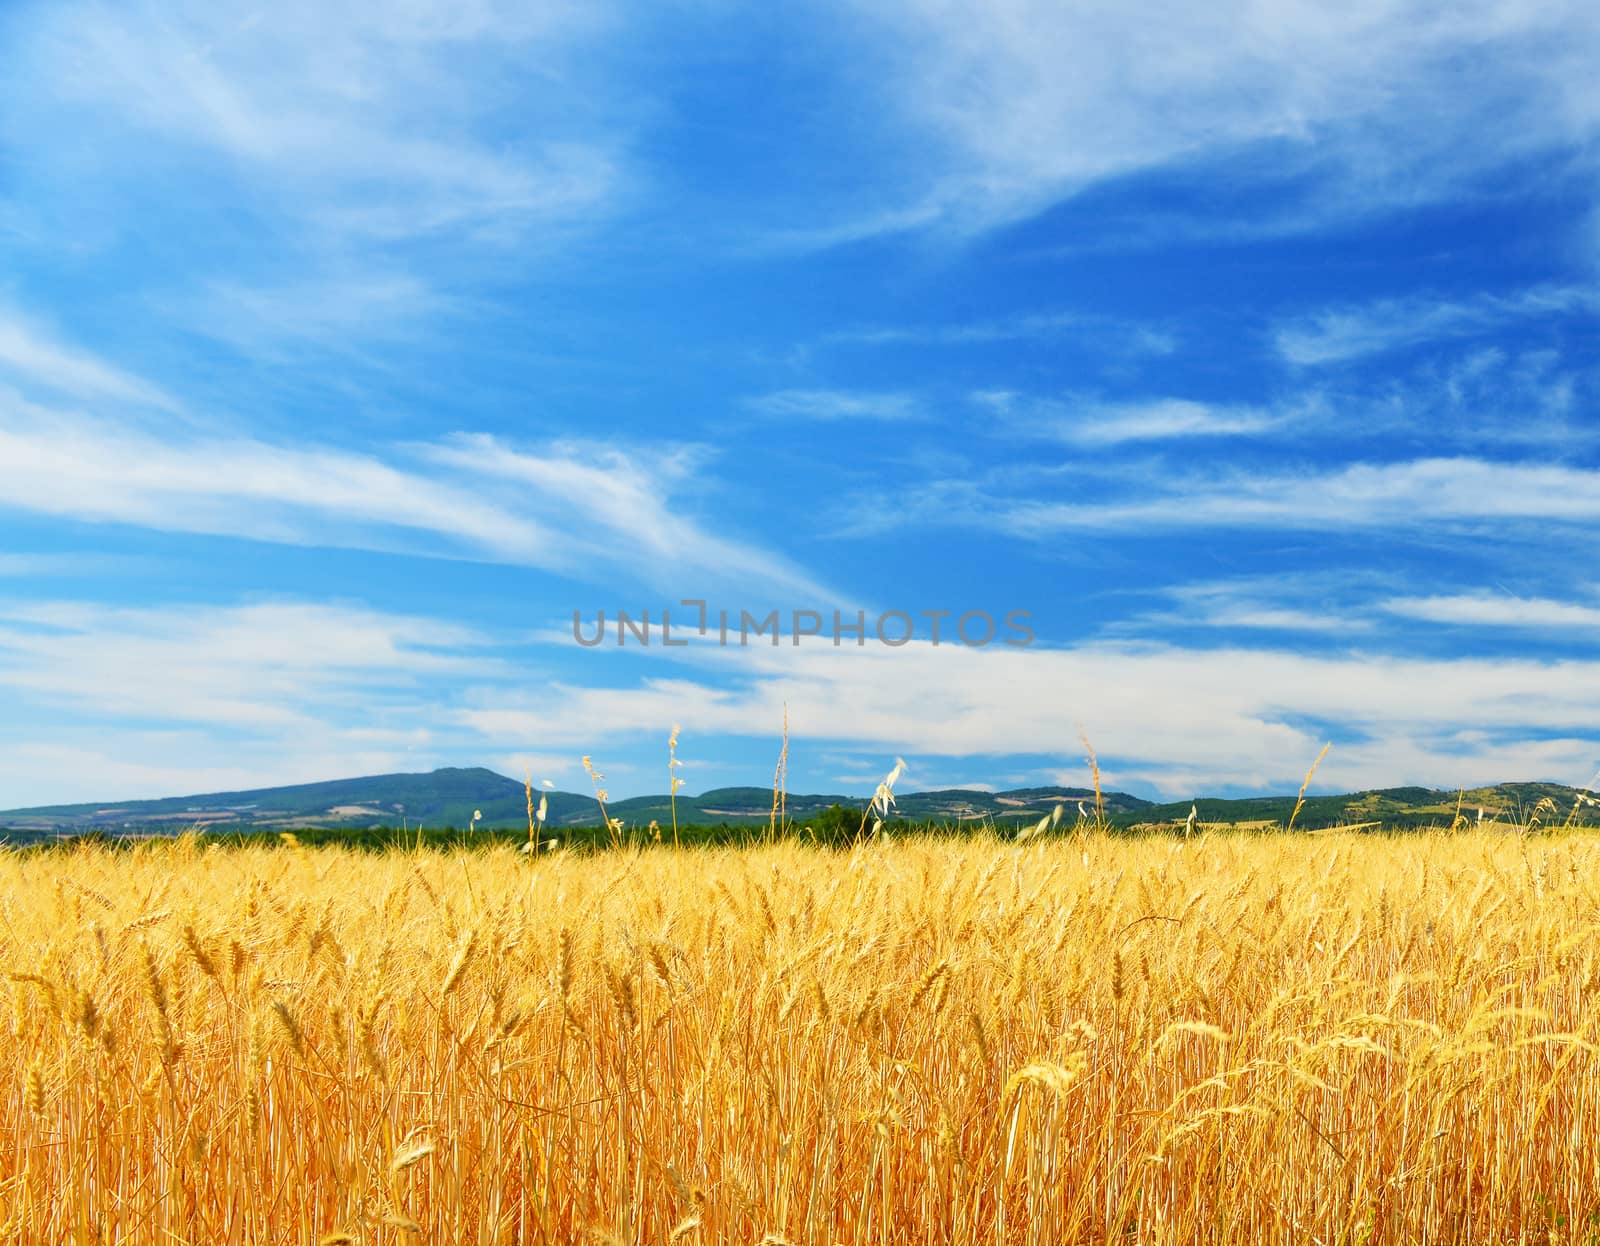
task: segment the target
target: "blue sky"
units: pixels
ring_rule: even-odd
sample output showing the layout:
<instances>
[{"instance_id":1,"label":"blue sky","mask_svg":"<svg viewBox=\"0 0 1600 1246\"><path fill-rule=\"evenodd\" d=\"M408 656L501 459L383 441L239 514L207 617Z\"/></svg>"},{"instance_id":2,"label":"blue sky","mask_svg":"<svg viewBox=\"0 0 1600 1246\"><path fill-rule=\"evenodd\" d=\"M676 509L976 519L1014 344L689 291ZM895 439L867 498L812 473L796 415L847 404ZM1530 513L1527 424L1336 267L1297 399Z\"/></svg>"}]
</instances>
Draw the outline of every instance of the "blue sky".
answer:
<instances>
[{"instance_id":1,"label":"blue sky","mask_svg":"<svg viewBox=\"0 0 1600 1246\"><path fill-rule=\"evenodd\" d=\"M673 723L689 789L770 781L787 704L792 789L867 792L900 755L907 788L1084 782L1081 724L1113 786L1154 797L1292 789L1326 739L1318 789L1591 777L1600 761L1600 11L1585 3L1094 5L914 0L757 7L722 4L23 3L0 14L0 806L169 794L475 763L580 790L589 753L618 795L663 790ZM1033 645L872 644L577 646L573 613L661 611L688 597L733 611L1029 611Z\"/></svg>"}]
</instances>

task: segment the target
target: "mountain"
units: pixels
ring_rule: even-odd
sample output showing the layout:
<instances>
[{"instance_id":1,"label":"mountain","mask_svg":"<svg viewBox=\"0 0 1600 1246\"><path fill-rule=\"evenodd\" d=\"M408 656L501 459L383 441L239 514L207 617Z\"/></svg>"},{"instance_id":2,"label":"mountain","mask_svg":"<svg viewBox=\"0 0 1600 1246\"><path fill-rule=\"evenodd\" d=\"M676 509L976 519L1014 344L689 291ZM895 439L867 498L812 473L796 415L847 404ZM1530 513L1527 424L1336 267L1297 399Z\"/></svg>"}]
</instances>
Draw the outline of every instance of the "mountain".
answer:
<instances>
[{"instance_id":1,"label":"mountain","mask_svg":"<svg viewBox=\"0 0 1600 1246\"><path fill-rule=\"evenodd\" d=\"M190 828L271 830L316 826L354 828L400 825L465 828L480 810L482 827L526 827L528 814L525 784L483 768L446 768L423 774L392 774L298 785L160 799L38 807L0 811L0 829L33 833L131 833L166 832ZM897 795L897 815L906 819L955 822L1038 817L1064 802L1074 817L1077 801L1093 802L1092 790L1050 787L998 793L954 790ZM678 823L767 823L774 799L770 788L737 787L711 790L696 797L678 796ZM550 790L544 793L547 826L595 825L600 819L594 796ZM631 826L672 823L672 807L667 795L637 797L609 803L608 813ZM865 808L864 797L789 794L786 805L788 819L802 822L836 803L853 809ZM1132 814L1150 803L1122 793L1104 795L1109 813Z\"/></svg>"},{"instance_id":2,"label":"mountain","mask_svg":"<svg viewBox=\"0 0 1600 1246\"><path fill-rule=\"evenodd\" d=\"M0 811L0 838L29 839L96 831L112 834L169 833L185 829L238 830L395 827L466 828L479 810L482 828L527 826L527 794L522 783L484 768L447 768L421 774L393 774L280 787L149 800L52 806ZM1414 786L1308 798L1295 821L1298 827L1380 824L1394 827L1449 824L1458 810L1467 819L1524 825L1546 800L1554 807L1538 812L1542 822L1563 822L1584 794L1567 786L1544 783L1507 783L1460 793ZM1010 825L1031 823L1061 804L1068 823L1077 820L1079 803L1092 809L1093 791L1084 788L1040 787L998 792L958 789L896 794L896 817L912 821L954 824L993 822ZM1185 801L1159 805L1118 791L1103 794L1108 820L1119 826L1181 824L1194 806L1200 823L1287 825L1296 803L1293 796ZM677 798L679 824L765 824L772 814L771 788L732 787ZM547 827L594 826L600 818L593 795L546 791ZM608 805L608 813L631 827L672 824L672 809L667 795L623 799ZM803 825L834 804L861 811L867 803L862 796L789 794L785 805L789 821Z\"/></svg>"},{"instance_id":3,"label":"mountain","mask_svg":"<svg viewBox=\"0 0 1600 1246\"><path fill-rule=\"evenodd\" d=\"M140 831L195 827L284 827L308 825L351 826L452 823L465 826L476 808L499 821L525 817L524 785L488 770L448 768L425 774L393 774L278 787L158 799L27 808L0 812L0 825L13 829Z\"/></svg>"}]
</instances>

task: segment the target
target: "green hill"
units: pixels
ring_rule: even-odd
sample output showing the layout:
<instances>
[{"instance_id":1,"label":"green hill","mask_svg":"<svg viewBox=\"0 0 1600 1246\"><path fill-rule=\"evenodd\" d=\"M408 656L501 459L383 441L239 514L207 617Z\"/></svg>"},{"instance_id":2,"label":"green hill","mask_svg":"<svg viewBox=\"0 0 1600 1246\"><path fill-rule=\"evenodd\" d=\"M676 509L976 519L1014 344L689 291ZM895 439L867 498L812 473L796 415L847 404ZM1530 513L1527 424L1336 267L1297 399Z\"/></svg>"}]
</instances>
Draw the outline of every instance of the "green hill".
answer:
<instances>
[{"instance_id":1,"label":"green hill","mask_svg":"<svg viewBox=\"0 0 1600 1246\"><path fill-rule=\"evenodd\" d=\"M421 774L393 774L298 785L149 800L91 803L0 811L0 837L18 841L86 833L125 834L172 833L186 829L271 831L303 828L362 829L381 827L466 828L479 810L482 828L521 828L527 825L527 798L523 783L483 768L447 768ZM1564 821L1580 794L1573 788L1547 783L1508 783L1461 793L1414 786L1308 798L1295 824L1303 828L1374 823L1395 827L1449 824L1459 803L1467 819L1522 824L1546 798L1555 804L1555 815L1543 814L1544 821ZM1093 804L1093 792L1085 788L1041 787L998 792L958 789L897 794L895 818L918 823L1025 825L1061 806L1069 824ZM1293 795L1154 803L1121 792L1104 794L1107 821L1118 827L1182 824L1193 805L1202 824L1287 824L1295 803ZM677 817L680 825L764 825L771 815L773 794L768 787L729 787L677 799ZM597 825L600 813L591 795L550 790L545 793L548 828ZM671 824L672 812L667 795L616 800L608 811L630 827ZM865 797L790 793L786 802L787 819L802 826L836 804L852 810L865 809Z\"/></svg>"},{"instance_id":2,"label":"green hill","mask_svg":"<svg viewBox=\"0 0 1600 1246\"><path fill-rule=\"evenodd\" d=\"M423 774L393 774L298 785L148 800L89 803L0 811L0 828L33 834L171 832L189 828L267 830L306 827L359 828L398 826L466 828L478 810L483 828L527 826L527 795L522 783L484 768L446 768ZM1003 793L963 790L903 794L897 797L897 816L918 821L962 822L1039 817L1058 803L1092 802L1093 793L1079 788L1036 788ZM679 824L766 823L772 814L773 792L767 787L731 787L677 798ZM593 796L551 790L544 793L549 827L594 825L600 818ZM666 794L619 800L608 805L609 814L631 826L671 823L672 807ZM867 802L862 796L789 794L785 809L790 820L801 822L836 804L861 810ZM1106 794L1107 811L1128 815L1149 807L1149 802L1121 793Z\"/></svg>"}]
</instances>

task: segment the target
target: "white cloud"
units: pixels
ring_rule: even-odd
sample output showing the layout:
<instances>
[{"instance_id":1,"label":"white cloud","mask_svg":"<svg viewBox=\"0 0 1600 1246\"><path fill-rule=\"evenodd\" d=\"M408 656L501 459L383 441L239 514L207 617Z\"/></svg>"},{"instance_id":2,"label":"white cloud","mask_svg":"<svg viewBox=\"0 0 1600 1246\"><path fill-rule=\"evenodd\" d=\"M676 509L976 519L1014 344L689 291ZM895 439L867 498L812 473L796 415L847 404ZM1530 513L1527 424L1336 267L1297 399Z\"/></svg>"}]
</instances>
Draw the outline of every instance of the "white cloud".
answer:
<instances>
[{"instance_id":1,"label":"white cloud","mask_svg":"<svg viewBox=\"0 0 1600 1246\"><path fill-rule=\"evenodd\" d=\"M196 0L65 0L60 4L12 6L5 23L6 72L0 75L0 148L5 149L7 199L0 199L0 238L10 223L30 254L75 257L73 272L101 274L102 340L112 332L164 363L163 380L183 370L240 411L259 403L262 377L249 376L247 393L196 337L210 338L283 370L267 383L358 390L351 363L417 374L409 344L433 346L459 325L439 322L481 304L466 292L564 264L638 198L632 134L652 105L636 92L613 89L609 35L629 35L606 3L411 0L218 5ZM0 371L17 354L55 375L64 393L170 406L153 390L24 337L0 310Z\"/></svg>"},{"instance_id":2,"label":"white cloud","mask_svg":"<svg viewBox=\"0 0 1600 1246\"><path fill-rule=\"evenodd\" d=\"M1403 425L1424 429L1438 437L1499 447L1510 445L1544 446L1560 453L1594 442L1600 431L1585 409L1600 373L1579 354L1569 359L1554 349L1511 350L1486 345L1454 359L1426 362L1412 381L1395 384L1387 395Z\"/></svg>"},{"instance_id":3,"label":"white cloud","mask_svg":"<svg viewBox=\"0 0 1600 1246\"><path fill-rule=\"evenodd\" d=\"M1194 623L1202 626L1344 633L1369 629L1371 625L1369 621L1291 608L1241 603L1211 606L1198 615L1166 616L1164 621L1169 625Z\"/></svg>"},{"instance_id":4,"label":"white cloud","mask_svg":"<svg viewBox=\"0 0 1600 1246\"><path fill-rule=\"evenodd\" d=\"M1600 94L1592 86L1600 23L1592 6L1574 3L1504 5L1481 0L1441 7L1414 0L1382 0L1333 6L1302 0L1264 6L1243 1L1200 6L1157 0L1118 5L1062 5L1043 0L997 0L978 9L949 0L852 5L870 31L858 72L863 81L881 81L890 113L908 129L888 138L923 156L915 177L894 169L905 189L856 223L858 229L903 228L933 219L967 229L1023 218L1091 184L1149 170L1227 158L1235 176L1266 183L1297 174L1311 178L1324 219L1426 200L1519 156L1545 149L1582 149L1600 124Z\"/></svg>"},{"instance_id":5,"label":"white cloud","mask_svg":"<svg viewBox=\"0 0 1600 1246\"><path fill-rule=\"evenodd\" d=\"M458 683L506 677L480 634L456 624L350 607L277 601L230 607L191 603L157 607L120 607L82 602L47 602L24 605L0 603L0 782L6 808L74 800L156 797L431 768L447 760L446 741L433 720Z\"/></svg>"},{"instance_id":6,"label":"white cloud","mask_svg":"<svg viewBox=\"0 0 1600 1246\"><path fill-rule=\"evenodd\" d=\"M527 738L528 732L596 751L605 737L658 732L662 723L678 722L696 735L770 736L787 706L793 739L871 745L917 764L916 757L1079 756L1076 722L1085 724L1113 783L1143 780L1174 794L1236 786L1297 785L1328 731L1344 738L1318 775L1323 786L1456 785L1542 775L1575 783L1593 771L1600 723L1600 662L1572 660L1402 658L1360 651L1311 655L1261 647L1191 648L1175 645L1097 643L1070 649L977 649L916 643L901 649L812 647L649 651L669 666L628 686L592 688L555 684L528 707L486 688L456 717L489 740Z\"/></svg>"},{"instance_id":7,"label":"white cloud","mask_svg":"<svg viewBox=\"0 0 1600 1246\"><path fill-rule=\"evenodd\" d=\"M1325 737L1340 739L1318 776L1324 790L1420 783L1442 786L1541 776L1576 783L1595 770L1600 660L1402 657L1357 650L1308 654L1246 644L1220 648L1101 642L1066 649L804 646L638 650L635 664L588 668L609 687L540 677L532 694L527 671L513 673L491 636L429 618L290 602L126 608L68 602L0 609L0 682L10 714L0 716L0 779L15 803L65 799L69 793L131 797L429 767L448 759L490 756L504 772L556 778L580 753L623 755L641 738L659 744L674 721L691 737L772 740L787 709L797 759L818 745L906 756L915 775L983 773L1008 757L1059 758L1061 782L1081 783L1077 723L1087 727L1112 786L1147 782L1176 797L1233 786L1293 789ZM109 721L119 742L119 762L92 772Z\"/></svg>"},{"instance_id":8,"label":"white cloud","mask_svg":"<svg viewBox=\"0 0 1600 1246\"><path fill-rule=\"evenodd\" d=\"M420 450L431 462L454 469L489 492L502 485L508 497L533 500L548 509L574 555L600 566L622 564L637 580L678 590L729 585L793 593L814 601L833 601L837 595L778 553L720 534L682 513L683 499L705 492L707 450L683 446L634 451L583 443L555 443L545 455L532 455L489 435L462 435ZM564 524L553 516L568 515Z\"/></svg>"},{"instance_id":9,"label":"white cloud","mask_svg":"<svg viewBox=\"0 0 1600 1246\"><path fill-rule=\"evenodd\" d=\"M1346 307L1325 309L1279 326L1273 333L1276 350L1288 363L1304 366L1331 364L1441 340L1485 334L1519 320L1600 310L1600 293L1578 287L1538 287L1507 295L1482 294L1466 300L1437 299L1419 295Z\"/></svg>"},{"instance_id":10,"label":"white cloud","mask_svg":"<svg viewBox=\"0 0 1600 1246\"><path fill-rule=\"evenodd\" d=\"M1050 397L1004 389L979 390L970 397L1004 419L1006 431L1047 438L1082 447L1220 437L1266 438L1278 442L1339 441L1344 459L1355 445L1423 435L1436 452L1499 454L1511 446L1561 452L1594 443L1600 430L1586 412L1600 373L1588 360L1548 348L1475 345L1419 360L1403 370L1387 369L1362 377L1323 378L1260 403L1199 401L1176 397L1109 400L1085 394Z\"/></svg>"},{"instance_id":11,"label":"white cloud","mask_svg":"<svg viewBox=\"0 0 1600 1246\"><path fill-rule=\"evenodd\" d=\"M1401 570L1381 566L1332 563L1318 570L1285 570L1278 573L1186 582L1148 590L1161 604L1112 619L1103 625L1099 636L1107 640L1135 637L1170 639L1196 635L1189 629L1238 629L1250 632L1280 631L1305 639L1279 642L1305 646L1336 641L1371 646L1385 624L1386 641L1398 631L1394 619L1384 618L1381 601L1400 594L1412 583Z\"/></svg>"},{"instance_id":12,"label":"white cloud","mask_svg":"<svg viewBox=\"0 0 1600 1246\"><path fill-rule=\"evenodd\" d=\"M74 552L64 553L43 553L16 551L0 552L0 578L85 575L103 576L132 573L146 565L147 560L134 556L104 555Z\"/></svg>"},{"instance_id":13,"label":"white cloud","mask_svg":"<svg viewBox=\"0 0 1600 1246\"><path fill-rule=\"evenodd\" d=\"M981 391L971 396L981 405L1004 418L1008 429L1086 447L1104 447L1136 442L1195 438L1261 435L1279 428L1287 418L1254 406L1227 404L1208 404L1173 398L1160 398L1141 401L1109 402L1092 399L1044 399L1003 391Z\"/></svg>"},{"instance_id":14,"label":"white cloud","mask_svg":"<svg viewBox=\"0 0 1600 1246\"><path fill-rule=\"evenodd\" d=\"M0 605L0 682L13 699L25 697L37 704L65 705L97 715L255 731L325 730L324 714L381 720L378 707L417 699L426 680L491 676L502 669L485 655L483 637L467 628L430 619L383 614L363 608L281 602L236 606L117 607L79 602Z\"/></svg>"},{"instance_id":15,"label":"white cloud","mask_svg":"<svg viewBox=\"0 0 1600 1246\"><path fill-rule=\"evenodd\" d=\"M0 803L9 808L76 800L160 797L426 769L463 761L439 721L461 686L515 682L514 674L486 634L458 623L360 606L278 600L229 605L188 602L157 606L122 606L83 601L0 602Z\"/></svg>"},{"instance_id":16,"label":"white cloud","mask_svg":"<svg viewBox=\"0 0 1600 1246\"><path fill-rule=\"evenodd\" d=\"M1130 501L1001 503L985 498L972 501L968 517L1015 534L1040 537L1061 531L1265 527L1334 530L1385 526L1401 531L1433 524L1487 520L1539 520L1587 524L1600 520L1600 471L1554 464L1496 463L1474 458L1434 458L1387 464L1358 463L1328 471L1291 474L1237 471L1215 476L1170 476L1155 482L1151 497Z\"/></svg>"},{"instance_id":17,"label":"white cloud","mask_svg":"<svg viewBox=\"0 0 1600 1246\"><path fill-rule=\"evenodd\" d=\"M159 388L92 355L63 343L47 330L13 310L0 305L0 376L9 375L13 382L29 390L38 388L79 398L111 400L176 411L176 403Z\"/></svg>"},{"instance_id":18,"label":"white cloud","mask_svg":"<svg viewBox=\"0 0 1600 1246\"><path fill-rule=\"evenodd\" d=\"M1112 622L1106 627L1106 635L1145 634L1169 635L1176 629L1203 627L1273 630L1333 636L1350 636L1373 631L1370 600L1374 583L1390 586L1394 577L1368 569L1359 572L1305 571L1180 584L1159 591L1166 602L1161 609Z\"/></svg>"},{"instance_id":19,"label":"white cloud","mask_svg":"<svg viewBox=\"0 0 1600 1246\"><path fill-rule=\"evenodd\" d=\"M0 410L0 505L61 517L300 544L328 544L381 549L402 545L404 535L440 537L461 550L535 564L559 561L559 540L536 520L367 455L323 447L283 447L248 438L163 437L125 426L64 416L13 421Z\"/></svg>"},{"instance_id":20,"label":"white cloud","mask_svg":"<svg viewBox=\"0 0 1600 1246\"><path fill-rule=\"evenodd\" d=\"M826 333L821 340L831 344L866 346L909 345L961 346L1017 341L1074 339L1121 355L1169 356L1177 347L1177 335L1172 329L1085 311L1033 312L1006 318L939 324L866 325Z\"/></svg>"},{"instance_id":21,"label":"white cloud","mask_svg":"<svg viewBox=\"0 0 1600 1246\"><path fill-rule=\"evenodd\" d=\"M18 75L14 126L21 131L66 109L107 167L116 167L128 130L165 141L167 158L190 150L216 162L218 175L253 180L263 201L339 234L381 240L453 230L519 232L531 223L581 223L611 201L622 180L618 148L580 92L559 89L568 53L605 27L602 9L585 5L326 4L291 0L250 10L207 4L67 4L46 10L22 32L28 74Z\"/></svg>"},{"instance_id":22,"label":"white cloud","mask_svg":"<svg viewBox=\"0 0 1600 1246\"><path fill-rule=\"evenodd\" d=\"M413 275L376 269L343 274L332 272L276 285L247 285L231 279L208 283L197 295L176 300L165 308L198 334L224 342L247 355L277 360L292 352L337 351L358 343L402 340L422 336L421 329L462 305Z\"/></svg>"},{"instance_id":23,"label":"white cloud","mask_svg":"<svg viewBox=\"0 0 1600 1246\"><path fill-rule=\"evenodd\" d=\"M1382 610L1397 616L1429 622L1476 627L1539 629L1591 629L1600 638L1600 607L1559 600L1476 593L1471 594L1395 597L1381 603Z\"/></svg>"},{"instance_id":24,"label":"white cloud","mask_svg":"<svg viewBox=\"0 0 1600 1246\"><path fill-rule=\"evenodd\" d=\"M829 389L786 389L746 399L744 407L760 415L776 418L825 421L842 420L880 420L895 421L919 418L920 414L916 401L910 394L894 392L872 392Z\"/></svg>"},{"instance_id":25,"label":"white cloud","mask_svg":"<svg viewBox=\"0 0 1600 1246\"><path fill-rule=\"evenodd\" d=\"M587 782L580 765L580 756L575 754L557 754L520 751L498 755L489 759L488 766L497 772L514 778L531 779L536 797L542 789L543 782L548 779L553 782L558 778L567 778Z\"/></svg>"},{"instance_id":26,"label":"white cloud","mask_svg":"<svg viewBox=\"0 0 1600 1246\"><path fill-rule=\"evenodd\" d=\"M1163 460L1103 462L1080 458L1012 464L964 473L949 464L896 492L861 497L851 504L849 525L839 524L838 534L876 535L910 525L991 530L1019 538L1046 540L1065 533L1105 534L1114 537L1197 530L1276 530L1282 532L1386 532L1398 540L1460 528L1479 530L1492 523L1501 539L1536 523L1590 525L1600 519L1600 470L1547 462L1499 462L1464 456L1300 469L1224 467L1208 470L1174 466Z\"/></svg>"},{"instance_id":27,"label":"white cloud","mask_svg":"<svg viewBox=\"0 0 1600 1246\"><path fill-rule=\"evenodd\" d=\"M485 436L390 449L390 457L312 444L284 446L253 438L161 433L30 409L9 414L0 403L0 506L73 519L276 542L465 557L553 569L597 581L616 576L684 591L739 583L826 598L827 592L778 554L720 534L680 512L681 499L703 492L692 449L665 447L648 461L614 448L567 442L537 457Z\"/></svg>"}]
</instances>

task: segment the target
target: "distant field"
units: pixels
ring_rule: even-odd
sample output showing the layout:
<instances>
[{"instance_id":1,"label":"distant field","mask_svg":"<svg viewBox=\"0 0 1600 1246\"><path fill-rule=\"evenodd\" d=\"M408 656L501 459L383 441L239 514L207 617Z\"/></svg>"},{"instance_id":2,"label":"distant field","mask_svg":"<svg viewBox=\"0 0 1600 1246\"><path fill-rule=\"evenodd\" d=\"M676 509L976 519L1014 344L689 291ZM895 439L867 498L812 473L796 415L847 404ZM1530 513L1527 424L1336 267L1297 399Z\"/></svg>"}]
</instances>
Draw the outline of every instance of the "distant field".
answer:
<instances>
[{"instance_id":1,"label":"distant field","mask_svg":"<svg viewBox=\"0 0 1600 1246\"><path fill-rule=\"evenodd\" d=\"M209 847L197 839L0 855L0 951L6 1023L0 1034L0 1238L27 1242L528 1243L1406 1242L1600 1241L1600 1192L1593 1143L1600 1121L1600 839L1587 832L1520 836L1469 829L1458 834L1105 836L903 838L836 852L803 845L520 855L510 849L360 853L340 847Z\"/></svg>"}]
</instances>

